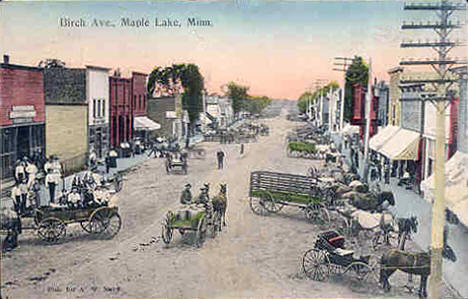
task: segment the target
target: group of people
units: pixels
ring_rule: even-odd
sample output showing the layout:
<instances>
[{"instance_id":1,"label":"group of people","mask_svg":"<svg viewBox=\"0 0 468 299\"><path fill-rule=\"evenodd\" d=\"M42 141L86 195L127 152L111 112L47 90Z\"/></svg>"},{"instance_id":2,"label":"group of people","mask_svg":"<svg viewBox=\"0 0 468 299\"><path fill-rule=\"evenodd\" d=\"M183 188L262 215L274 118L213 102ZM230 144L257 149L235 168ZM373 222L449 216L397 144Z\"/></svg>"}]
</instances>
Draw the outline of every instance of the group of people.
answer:
<instances>
[{"instance_id":1,"label":"group of people","mask_svg":"<svg viewBox=\"0 0 468 299\"><path fill-rule=\"evenodd\" d=\"M51 156L43 165L40 160L36 158L32 159L26 156L21 160L18 160L15 167L15 184L11 191L11 198L13 199L14 209L20 215L25 214L27 209L27 199L30 198L30 206L40 206L39 190L40 190L38 179L39 168L45 173L45 186L49 189L51 202L54 201L56 187L59 183L61 176L62 168L56 156Z\"/></svg>"}]
</instances>

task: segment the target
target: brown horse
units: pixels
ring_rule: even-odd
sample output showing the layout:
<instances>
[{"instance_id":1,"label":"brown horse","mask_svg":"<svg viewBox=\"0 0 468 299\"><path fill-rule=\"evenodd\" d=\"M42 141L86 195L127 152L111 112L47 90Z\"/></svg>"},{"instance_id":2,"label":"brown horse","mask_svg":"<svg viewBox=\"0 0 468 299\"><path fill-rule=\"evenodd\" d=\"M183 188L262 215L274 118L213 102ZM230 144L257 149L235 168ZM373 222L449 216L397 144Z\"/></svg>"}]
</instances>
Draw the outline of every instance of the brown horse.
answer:
<instances>
[{"instance_id":1,"label":"brown horse","mask_svg":"<svg viewBox=\"0 0 468 299\"><path fill-rule=\"evenodd\" d=\"M220 184L220 191L212 200L212 201L214 212L217 212L221 215L223 223L223 226L226 226L225 213L226 215L227 205L227 184ZM221 231L221 226L220 229Z\"/></svg>"},{"instance_id":2,"label":"brown horse","mask_svg":"<svg viewBox=\"0 0 468 299\"><path fill-rule=\"evenodd\" d=\"M389 291L391 287L388 279L397 269L409 274L413 274L421 276L420 285L418 293L419 297L427 298L427 293L426 289L427 285L427 277L430 275L431 269L430 270L431 258L430 252L407 252L395 249L390 249L381 257L380 284L381 282L385 292ZM456 261L456 257L453 251L449 246L445 244L442 251L442 256L454 262Z\"/></svg>"}]
</instances>

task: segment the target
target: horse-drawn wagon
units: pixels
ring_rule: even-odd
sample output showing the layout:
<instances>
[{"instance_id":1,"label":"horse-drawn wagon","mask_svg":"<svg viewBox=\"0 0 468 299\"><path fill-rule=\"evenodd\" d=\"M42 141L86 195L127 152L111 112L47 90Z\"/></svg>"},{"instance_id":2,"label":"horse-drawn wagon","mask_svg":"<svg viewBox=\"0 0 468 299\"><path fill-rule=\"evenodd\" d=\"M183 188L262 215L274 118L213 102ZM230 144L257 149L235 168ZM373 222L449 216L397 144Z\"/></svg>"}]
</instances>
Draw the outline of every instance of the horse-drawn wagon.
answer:
<instances>
[{"instance_id":1,"label":"horse-drawn wagon","mask_svg":"<svg viewBox=\"0 0 468 299\"><path fill-rule=\"evenodd\" d=\"M321 187L316 179L306 176L285 173L281 173L265 171L256 171L251 173L250 180L249 200L252 211L257 214L261 215L265 215L269 213L277 213L285 206L292 206L297 207L303 210L308 220L314 223L323 224L328 224L330 221L330 216L327 209L328 203L332 200L327 198L327 195Z\"/></svg>"},{"instance_id":2,"label":"horse-drawn wagon","mask_svg":"<svg viewBox=\"0 0 468 299\"><path fill-rule=\"evenodd\" d=\"M185 157L180 153L173 153L175 154L171 154L167 155L165 165L166 171L168 174L173 172L176 171L182 172L183 174L187 174L187 167L188 169L187 161L186 157Z\"/></svg>"},{"instance_id":3,"label":"horse-drawn wagon","mask_svg":"<svg viewBox=\"0 0 468 299\"><path fill-rule=\"evenodd\" d=\"M195 240L197 247L201 247L209 230L213 238L221 227L221 215L212 209L209 212L204 204L191 204L189 205L184 205L175 212L169 211L166 215L162 225L162 239L165 244L170 244L172 239L174 230L178 230L181 235L183 235L187 232L190 231L195 233Z\"/></svg>"},{"instance_id":4,"label":"horse-drawn wagon","mask_svg":"<svg viewBox=\"0 0 468 299\"><path fill-rule=\"evenodd\" d=\"M377 283L378 279L378 258L370 255L357 257L354 257L354 250L345 249L344 245L345 241L344 237L334 230L319 233L315 242L314 247L305 252L302 261L303 272L310 278L317 281L323 281L329 278L333 274L343 274L354 278L359 282Z\"/></svg>"}]
</instances>

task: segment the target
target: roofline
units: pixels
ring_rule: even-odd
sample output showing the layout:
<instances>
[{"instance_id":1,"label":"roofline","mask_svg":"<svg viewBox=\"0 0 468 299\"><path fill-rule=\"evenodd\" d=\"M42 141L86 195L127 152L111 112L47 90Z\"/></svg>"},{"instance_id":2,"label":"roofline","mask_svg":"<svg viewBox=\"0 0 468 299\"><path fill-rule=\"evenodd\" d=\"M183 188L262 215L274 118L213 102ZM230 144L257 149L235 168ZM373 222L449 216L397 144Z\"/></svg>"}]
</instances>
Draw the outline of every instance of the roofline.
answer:
<instances>
[{"instance_id":1,"label":"roofline","mask_svg":"<svg viewBox=\"0 0 468 299\"><path fill-rule=\"evenodd\" d=\"M28 66L24 65L10 64L0 63L0 67L2 68L19 69L34 71L42 72L43 70L43 68L39 67Z\"/></svg>"},{"instance_id":2,"label":"roofline","mask_svg":"<svg viewBox=\"0 0 468 299\"><path fill-rule=\"evenodd\" d=\"M132 77L133 75L134 74L146 76L148 76L148 74L141 72L135 71L130 72L132 73Z\"/></svg>"},{"instance_id":3,"label":"roofline","mask_svg":"<svg viewBox=\"0 0 468 299\"><path fill-rule=\"evenodd\" d=\"M102 67L100 66L86 65L86 68L89 69L93 69L105 71L109 72L111 69L112 68Z\"/></svg>"},{"instance_id":4,"label":"roofline","mask_svg":"<svg viewBox=\"0 0 468 299\"><path fill-rule=\"evenodd\" d=\"M86 103L47 103L46 101L45 105L48 106L88 106L88 104Z\"/></svg>"}]
</instances>

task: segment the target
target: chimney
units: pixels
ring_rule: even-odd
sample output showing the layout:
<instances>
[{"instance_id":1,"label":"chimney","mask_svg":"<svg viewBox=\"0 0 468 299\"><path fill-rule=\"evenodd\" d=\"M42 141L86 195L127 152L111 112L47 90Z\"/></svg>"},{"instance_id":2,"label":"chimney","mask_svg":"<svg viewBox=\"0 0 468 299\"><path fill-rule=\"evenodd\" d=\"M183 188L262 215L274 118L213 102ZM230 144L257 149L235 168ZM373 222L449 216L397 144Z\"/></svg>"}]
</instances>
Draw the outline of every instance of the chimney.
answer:
<instances>
[{"instance_id":1,"label":"chimney","mask_svg":"<svg viewBox=\"0 0 468 299\"><path fill-rule=\"evenodd\" d=\"M4 64L9 64L9 55L6 55L6 53L3 57Z\"/></svg>"}]
</instances>

